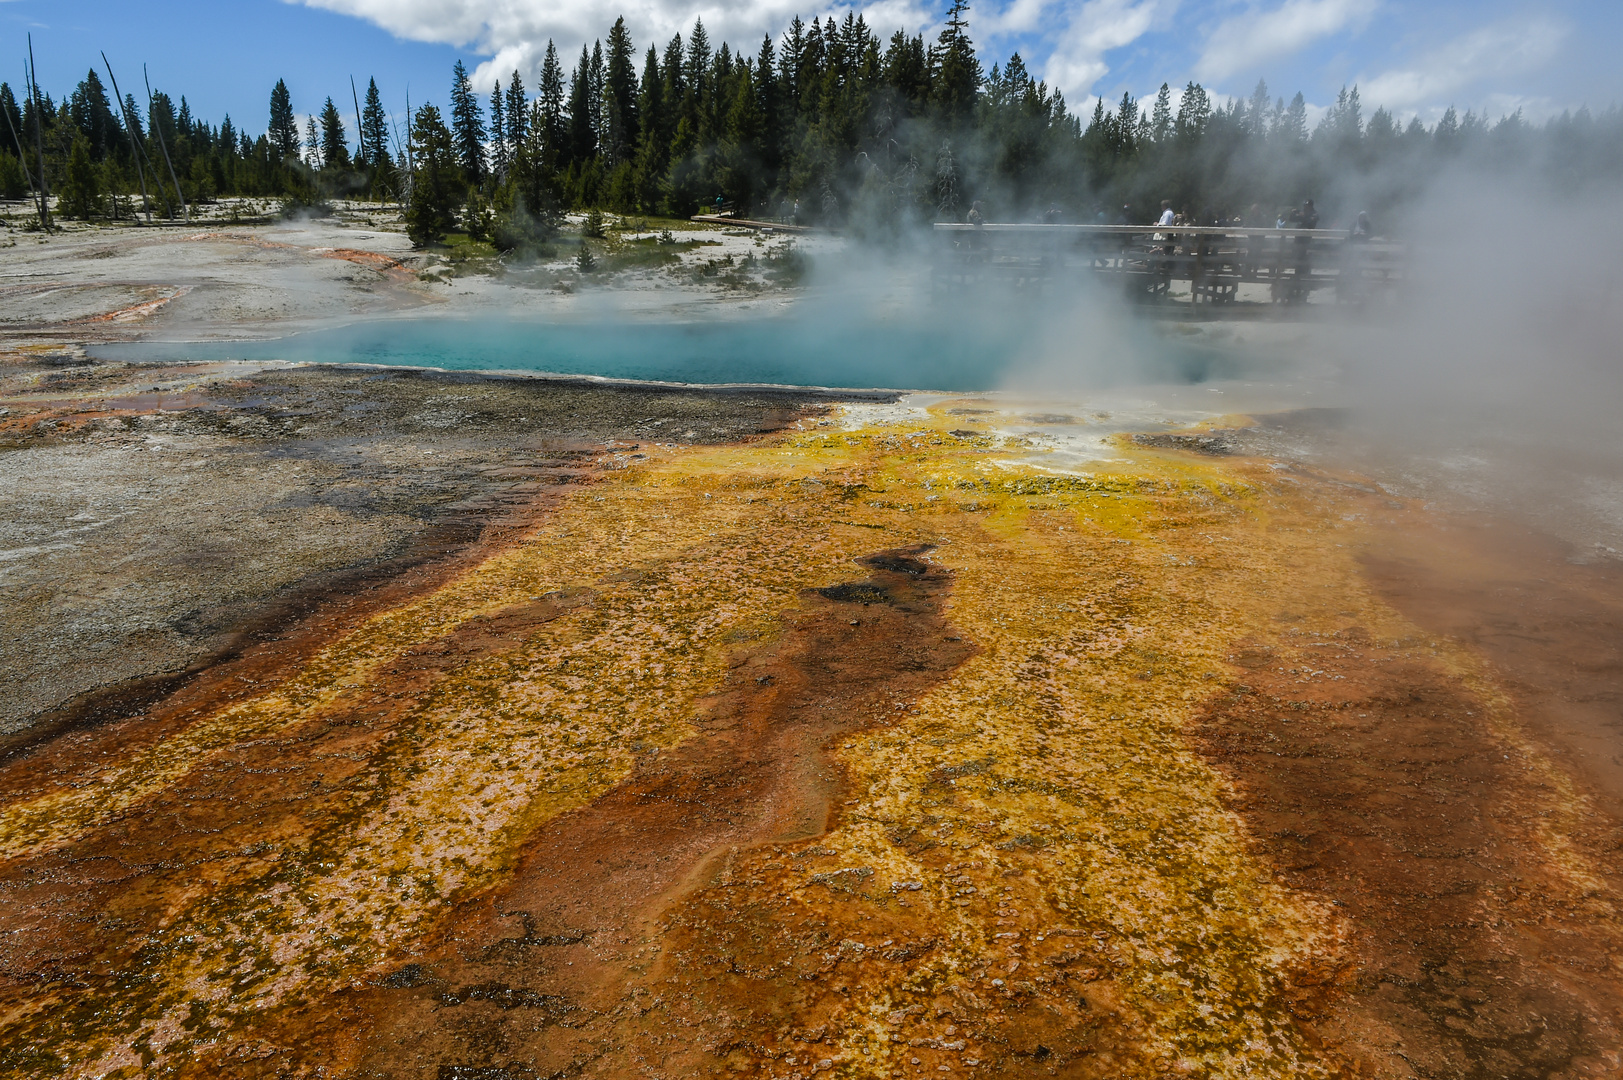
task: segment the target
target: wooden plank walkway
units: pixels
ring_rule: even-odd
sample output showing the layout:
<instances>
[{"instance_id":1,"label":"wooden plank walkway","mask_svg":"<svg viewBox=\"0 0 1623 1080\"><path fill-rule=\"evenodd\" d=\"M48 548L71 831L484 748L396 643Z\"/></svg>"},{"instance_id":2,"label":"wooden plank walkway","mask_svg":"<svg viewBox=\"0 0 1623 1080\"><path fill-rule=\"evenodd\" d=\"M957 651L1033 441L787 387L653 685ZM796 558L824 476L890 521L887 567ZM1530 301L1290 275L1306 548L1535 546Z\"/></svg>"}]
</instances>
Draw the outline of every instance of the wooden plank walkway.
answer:
<instances>
[{"instance_id":1,"label":"wooden plank walkway","mask_svg":"<svg viewBox=\"0 0 1623 1080\"><path fill-rule=\"evenodd\" d=\"M775 231L801 234L813 232L812 227L735 217L729 214L699 214L691 216L690 220L697 222L735 226L764 231Z\"/></svg>"},{"instance_id":2,"label":"wooden plank walkway","mask_svg":"<svg viewBox=\"0 0 1623 1080\"><path fill-rule=\"evenodd\" d=\"M1017 223L937 223L932 285L939 294L978 288L994 283L1044 290L1071 278L1114 276L1129 297L1139 300L1166 300L1175 282L1190 282L1189 301L1194 304L1235 304L1243 285L1265 286L1271 303L1306 303L1317 289L1334 289L1337 301L1355 303L1390 297L1402 284L1406 252L1402 244L1381 238L1351 238L1345 231L1320 229Z\"/></svg>"}]
</instances>

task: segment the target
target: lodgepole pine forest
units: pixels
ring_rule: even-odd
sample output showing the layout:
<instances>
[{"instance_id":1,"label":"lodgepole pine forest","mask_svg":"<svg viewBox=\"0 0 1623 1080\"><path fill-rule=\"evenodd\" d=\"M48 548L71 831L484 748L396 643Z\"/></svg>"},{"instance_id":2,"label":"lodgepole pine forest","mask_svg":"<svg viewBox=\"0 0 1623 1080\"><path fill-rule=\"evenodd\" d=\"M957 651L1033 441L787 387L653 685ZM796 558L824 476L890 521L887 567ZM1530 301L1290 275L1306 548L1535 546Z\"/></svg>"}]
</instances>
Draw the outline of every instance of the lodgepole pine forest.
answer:
<instances>
[{"instance_id":1,"label":"lodgepole pine forest","mask_svg":"<svg viewBox=\"0 0 1623 1080\"><path fill-rule=\"evenodd\" d=\"M257 134L225 115L215 124L194 113L185 95L147 89L135 71L112 90L113 68L91 69L59 100L30 80L20 93L0 83L0 197L34 200L45 213L90 220L181 216L189 207L232 195L276 199L288 207L317 207L334 198L378 200L399 205L414 242L426 246L459 229L506 250L546 242L566 209L677 216L713 209L881 236L934 220L960 220L977 201L986 220L1148 221L1166 198L1189 220L1272 224L1282 208L1315 197L1328 226L1364 211L1395 219L1428 179L1455 162L1510 171L1570 192L1623 169L1623 112L1578 110L1534 125L1517 113L1495 119L1451 108L1432 126L1362 104L1357 87L1345 89L1313 125L1302 93L1279 97L1261 80L1249 96L1218 101L1197 83L1161 87L1152 100L1099 101L1081 117L1016 54L988 67L973 45L966 0L955 0L938 35L875 34L860 15L801 21L747 49L712 43L701 21L669 41L638 48L623 19L571 59L549 44L538 72L512 72L481 95L458 60L442 103L384 102L375 82L337 78L296 112L291 88L280 80L270 91L265 128Z\"/></svg>"}]
</instances>

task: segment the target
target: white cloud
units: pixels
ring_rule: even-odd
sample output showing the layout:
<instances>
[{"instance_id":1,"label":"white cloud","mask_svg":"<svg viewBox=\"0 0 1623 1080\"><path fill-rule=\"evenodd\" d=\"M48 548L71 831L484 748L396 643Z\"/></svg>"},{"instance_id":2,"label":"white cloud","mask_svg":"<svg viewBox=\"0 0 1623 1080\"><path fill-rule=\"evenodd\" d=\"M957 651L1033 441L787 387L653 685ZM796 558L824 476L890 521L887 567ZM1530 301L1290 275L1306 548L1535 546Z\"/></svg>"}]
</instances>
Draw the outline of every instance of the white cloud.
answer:
<instances>
[{"instance_id":1,"label":"white cloud","mask_svg":"<svg viewBox=\"0 0 1623 1080\"><path fill-rule=\"evenodd\" d=\"M713 45L726 41L753 54L765 32L778 36L795 15L841 17L853 6L846 0L712 0L710 6L695 6L678 0L284 0L366 20L403 39L448 44L486 58L472 70L474 86L482 91L517 68L532 82L549 38L555 41L566 64L573 65L582 43L602 38L617 16L624 15L640 52L650 44L661 48L676 32L688 36L696 17L702 18ZM1086 97L1092 85L1110 70L1103 57L1109 51L1132 43L1175 11L1180 0L984 0L972 9L971 35L980 43L1012 40L1024 47L1040 34L1034 53L1051 44L1043 76L1073 100ZM932 37L940 25L946 0L879 0L856 7L875 32L885 37L898 28Z\"/></svg>"},{"instance_id":2,"label":"white cloud","mask_svg":"<svg viewBox=\"0 0 1623 1080\"><path fill-rule=\"evenodd\" d=\"M1064 92L1069 101L1091 101L1089 90L1111 69L1104 58L1107 52L1131 44L1175 12L1179 0L1088 0L1077 8L1046 62L1044 79Z\"/></svg>"},{"instance_id":3,"label":"white cloud","mask_svg":"<svg viewBox=\"0 0 1623 1080\"><path fill-rule=\"evenodd\" d=\"M803 0L727 0L707 6L672 0L352 0L285 0L364 19L404 39L453 45L491 58L475 67L472 82L482 91L517 68L529 78L538 67L548 40L554 40L566 64L574 64L582 43L603 38L617 17L623 15L640 52L652 44L661 49L676 32L688 36L696 18L701 18L714 48L724 41L753 55L766 32L777 37L797 13L805 18L829 13L841 18L847 5ZM882 0L860 8L871 29L886 36L899 26L914 33L932 26L940 19L934 4L918 0Z\"/></svg>"},{"instance_id":4,"label":"white cloud","mask_svg":"<svg viewBox=\"0 0 1623 1080\"><path fill-rule=\"evenodd\" d=\"M1000 10L988 10L984 8L978 12L973 28L972 36L979 37L996 38L1024 34L1038 28L1045 14L1053 5L1053 0L1013 0Z\"/></svg>"},{"instance_id":5,"label":"white cloud","mask_svg":"<svg viewBox=\"0 0 1623 1080\"><path fill-rule=\"evenodd\" d=\"M1531 71L1548 64L1557 55L1570 30L1565 24L1543 18L1527 22L1502 23L1484 27L1453 41L1425 57L1413 67L1389 70L1372 78L1360 80L1362 100L1372 106L1383 105L1397 113L1438 112L1450 102L1451 96L1488 81ZM1497 88L1484 98L1506 101L1515 96Z\"/></svg>"},{"instance_id":6,"label":"white cloud","mask_svg":"<svg viewBox=\"0 0 1623 1080\"><path fill-rule=\"evenodd\" d=\"M1220 24L1209 36L1195 67L1197 76L1206 80L1217 80L1239 73L1251 74L1261 61L1292 53L1315 41L1359 25L1375 11L1379 0L1288 0L1271 11L1254 10Z\"/></svg>"}]
</instances>

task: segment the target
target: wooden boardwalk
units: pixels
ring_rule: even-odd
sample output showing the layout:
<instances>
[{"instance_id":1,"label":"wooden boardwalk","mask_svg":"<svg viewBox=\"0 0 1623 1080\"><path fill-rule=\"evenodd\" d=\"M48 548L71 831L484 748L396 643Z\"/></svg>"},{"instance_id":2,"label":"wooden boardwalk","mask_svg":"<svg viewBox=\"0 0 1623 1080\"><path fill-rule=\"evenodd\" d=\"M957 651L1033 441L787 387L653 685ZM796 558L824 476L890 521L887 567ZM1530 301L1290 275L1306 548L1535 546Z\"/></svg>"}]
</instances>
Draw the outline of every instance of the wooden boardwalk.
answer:
<instances>
[{"instance_id":1,"label":"wooden boardwalk","mask_svg":"<svg viewBox=\"0 0 1623 1080\"><path fill-rule=\"evenodd\" d=\"M1358 303L1389 298L1403 281L1404 245L1381 238L1351 239L1345 231L1318 229L1046 224L936 224L932 288L941 295L998 284L1039 291L1082 278L1113 278L1130 299L1148 301L1169 300L1175 282L1189 282L1188 304L1232 305L1238 302L1307 303L1315 291L1332 289L1337 302ZM1247 285L1261 286L1242 297L1241 288Z\"/></svg>"},{"instance_id":2,"label":"wooden boardwalk","mask_svg":"<svg viewBox=\"0 0 1623 1080\"><path fill-rule=\"evenodd\" d=\"M692 215L690 220L703 223L724 225L769 232L780 232L796 234L805 234L814 231L811 227L764 220L735 217L729 212L718 214L702 214Z\"/></svg>"}]
</instances>

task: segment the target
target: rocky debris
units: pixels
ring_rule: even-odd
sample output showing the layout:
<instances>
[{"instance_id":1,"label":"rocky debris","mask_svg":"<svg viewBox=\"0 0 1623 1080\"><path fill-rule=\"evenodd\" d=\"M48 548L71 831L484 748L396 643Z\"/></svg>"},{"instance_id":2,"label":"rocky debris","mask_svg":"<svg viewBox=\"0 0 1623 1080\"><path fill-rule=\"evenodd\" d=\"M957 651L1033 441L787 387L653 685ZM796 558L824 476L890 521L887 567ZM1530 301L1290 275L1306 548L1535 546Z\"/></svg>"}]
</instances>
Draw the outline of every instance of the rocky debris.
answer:
<instances>
[{"instance_id":1,"label":"rocky debris","mask_svg":"<svg viewBox=\"0 0 1623 1080\"><path fill-rule=\"evenodd\" d=\"M1138 445L1154 448L1184 450L1211 455L1227 455L1235 452L1236 444L1233 433L1224 431L1207 432L1167 432L1134 434L1130 437Z\"/></svg>"}]
</instances>

